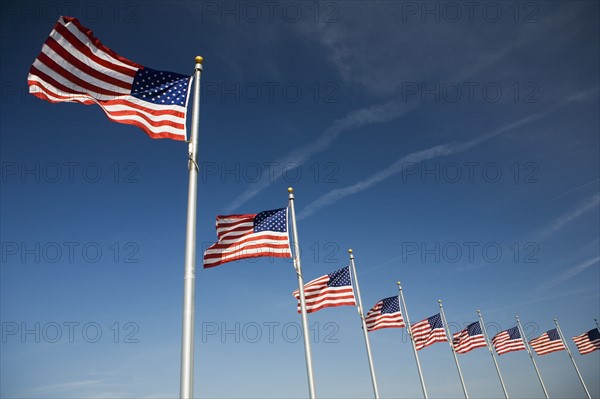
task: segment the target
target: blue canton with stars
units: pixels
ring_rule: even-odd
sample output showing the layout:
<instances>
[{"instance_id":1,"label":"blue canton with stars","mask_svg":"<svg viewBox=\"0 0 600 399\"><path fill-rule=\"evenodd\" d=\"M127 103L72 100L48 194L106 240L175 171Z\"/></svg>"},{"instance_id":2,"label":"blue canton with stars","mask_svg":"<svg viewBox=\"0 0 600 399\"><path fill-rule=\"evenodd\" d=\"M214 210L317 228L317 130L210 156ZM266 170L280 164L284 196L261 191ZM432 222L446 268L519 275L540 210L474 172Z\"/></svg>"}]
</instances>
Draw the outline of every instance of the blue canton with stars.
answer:
<instances>
[{"instance_id":1,"label":"blue canton with stars","mask_svg":"<svg viewBox=\"0 0 600 399\"><path fill-rule=\"evenodd\" d=\"M467 332L469 337L470 336L481 335L482 333L481 327L479 322L474 322L467 327Z\"/></svg>"},{"instance_id":2,"label":"blue canton with stars","mask_svg":"<svg viewBox=\"0 0 600 399\"><path fill-rule=\"evenodd\" d=\"M591 330L587 333L589 341L594 341L600 339L600 332L597 328L595 328Z\"/></svg>"},{"instance_id":3,"label":"blue canton with stars","mask_svg":"<svg viewBox=\"0 0 600 399\"><path fill-rule=\"evenodd\" d=\"M192 77L170 72L158 71L148 68L138 70L132 84L131 95L142 100L160 105L174 105L185 106L189 81Z\"/></svg>"},{"instance_id":4,"label":"blue canton with stars","mask_svg":"<svg viewBox=\"0 0 600 399\"><path fill-rule=\"evenodd\" d=\"M514 327L507 330L506 330L509 336L509 339L513 340L516 339L520 339L521 337L518 327Z\"/></svg>"},{"instance_id":5,"label":"blue canton with stars","mask_svg":"<svg viewBox=\"0 0 600 399\"><path fill-rule=\"evenodd\" d=\"M557 329L553 329L546 332L550 341L559 340L560 340L560 337L558 333Z\"/></svg>"},{"instance_id":6,"label":"blue canton with stars","mask_svg":"<svg viewBox=\"0 0 600 399\"><path fill-rule=\"evenodd\" d=\"M439 313L435 315L428 318L428 321L431 327L431 329L442 328L443 328L442 322L441 321L441 317Z\"/></svg>"},{"instance_id":7,"label":"blue canton with stars","mask_svg":"<svg viewBox=\"0 0 600 399\"><path fill-rule=\"evenodd\" d=\"M399 301L397 296L393 296L395 297L391 297L383 299L382 300L382 304L381 313L384 314L391 313L395 313L400 311L399 305Z\"/></svg>"},{"instance_id":8,"label":"blue canton with stars","mask_svg":"<svg viewBox=\"0 0 600 399\"><path fill-rule=\"evenodd\" d=\"M264 211L257 214L254 219L254 232L256 233L264 231L285 232L287 231L287 208L283 208L274 210Z\"/></svg>"},{"instance_id":9,"label":"blue canton with stars","mask_svg":"<svg viewBox=\"0 0 600 399\"><path fill-rule=\"evenodd\" d=\"M333 272L329 274L329 281L327 285L330 287L351 286L349 267L346 267L339 270Z\"/></svg>"}]
</instances>

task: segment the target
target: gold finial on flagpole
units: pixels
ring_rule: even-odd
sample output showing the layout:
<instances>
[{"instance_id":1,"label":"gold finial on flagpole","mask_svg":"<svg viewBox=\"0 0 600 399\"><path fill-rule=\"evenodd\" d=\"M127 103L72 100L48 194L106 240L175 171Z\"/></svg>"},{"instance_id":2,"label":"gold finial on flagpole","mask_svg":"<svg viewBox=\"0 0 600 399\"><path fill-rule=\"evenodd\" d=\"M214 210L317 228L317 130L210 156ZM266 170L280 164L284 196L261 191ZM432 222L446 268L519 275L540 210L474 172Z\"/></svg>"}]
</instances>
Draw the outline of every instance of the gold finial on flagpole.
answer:
<instances>
[{"instance_id":1,"label":"gold finial on flagpole","mask_svg":"<svg viewBox=\"0 0 600 399\"><path fill-rule=\"evenodd\" d=\"M288 193L291 193L289 194L293 193L294 189L292 187L288 187Z\"/></svg>"},{"instance_id":2,"label":"gold finial on flagpole","mask_svg":"<svg viewBox=\"0 0 600 399\"><path fill-rule=\"evenodd\" d=\"M195 58L195 62L199 64L203 64L203 57L201 56L196 56Z\"/></svg>"},{"instance_id":3,"label":"gold finial on flagpole","mask_svg":"<svg viewBox=\"0 0 600 399\"><path fill-rule=\"evenodd\" d=\"M352 249L348 249L348 253L352 254L353 252L353 250Z\"/></svg>"}]
</instances>

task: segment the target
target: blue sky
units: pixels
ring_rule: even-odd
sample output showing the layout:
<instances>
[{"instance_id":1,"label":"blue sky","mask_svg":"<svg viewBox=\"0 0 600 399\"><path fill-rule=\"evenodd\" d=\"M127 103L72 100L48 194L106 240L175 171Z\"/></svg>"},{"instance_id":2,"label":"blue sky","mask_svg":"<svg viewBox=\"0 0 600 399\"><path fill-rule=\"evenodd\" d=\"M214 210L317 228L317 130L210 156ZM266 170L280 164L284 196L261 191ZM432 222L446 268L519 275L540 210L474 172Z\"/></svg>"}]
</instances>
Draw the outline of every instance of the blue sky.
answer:
<instances>
[{"instance_id":1,"label":"blue sky","mask_svg":"<svg viewBox=\"0 0 600 399\"><path fill-rule=\"evenodd\" d=\"M600 316L599 191L599 5L591 1L505 2L295 2L10 2L2 2L1 46L1 294L2 347L0 397L174 397L178 396L187 182L187 145L178 141L149 139L140 129L108 121L98 106L46 103L27 94L26 73L60 14L76 17L115 52L150 68L192 74L196 54L204 57L199 150L198 253L215 240L214 222L216 214L249 213L286 206L288 185L294 186L305 281L348 265L347 249L353 247L365 308L397 293L396 281L402 281L412 323L437 313L440 298L453 333L474 321L480 308L491 334L513 326L518 314L530 339L552 328L557 317L567 338L589 331ZM195 395L199 397L305 397L307 393L304 356L293 290L297 288L293 266L284 258L233 262L207 271L198 266L196 277ZM320 397L371 397L372 391L360 324L355 308L341 307L310 314L316 389ZM385 329L370 335L381 397L419 397L421 393L412 352L403 329ZM463 397L449 345L437 344L419 351L430 397ZM496 398L503 394L487 350L477 349L459 357L467 388L472 397ZM582 397L583 390L564 351L536 358L551 397ZM527 353L519 352L499 356L499 365L511 397L543 397ZM600 396L598 351L581 357L570 339L569 344L593 398Z\"/></svg>"}]
</instances>

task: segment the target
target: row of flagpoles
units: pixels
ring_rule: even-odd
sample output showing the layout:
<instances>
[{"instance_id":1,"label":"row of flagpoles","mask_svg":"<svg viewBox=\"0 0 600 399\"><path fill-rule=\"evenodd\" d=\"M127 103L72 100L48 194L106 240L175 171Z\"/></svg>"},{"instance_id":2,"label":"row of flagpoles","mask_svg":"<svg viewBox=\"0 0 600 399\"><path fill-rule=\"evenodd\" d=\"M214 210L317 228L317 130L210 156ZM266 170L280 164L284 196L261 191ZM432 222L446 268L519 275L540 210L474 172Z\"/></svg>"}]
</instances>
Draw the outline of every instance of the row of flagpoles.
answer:
<instances>
[{"instance_id":1,"label":"row of flagpoles","mask_svg":"<svg viewBox=\"0 0 600 399\"><path fill-rule=\"evenodd\" d=\"M398 281L398 295L379 300L365 315L362 302L354 254L349 250L349 265L304 284L302 272L294 204L295 199L293 189L289 188L289 200L288 207L253 214L218 216L216 225L218 241L207 249L204 255L204 267L211 267L239 259L267 256L292 257L298 280L298 289L293 294L298 300L298 311L301 315L303 330L309 393L310 398L316 397L307 319L307 314L329 307L356 306L361 320L374 397L380 397L369 338L370 332L385 328L406 328L411 342L424 398L429 398L417 351L438 342L448 342L451 350L465 398L469 397L457 354L466 354L476 348L485 347L489 350L504 396L510 398L494 352L498 355L527 349L545 397L549 397L531 349L540 355L562 350L567 351L588 399L590 395L556 319L556 328L528 342L517 315L516 326L497 334L490 339L487 332L481 311L477 309L478 319L459 332L451 335L441 299L439 302L439 313L411 325L402 287ZM600 327L596 321L597 327L573 339L582 355L600 349ZM287 220L290 220L292 242L289 241Z\"/></svg>"},{"instance_id":2,"label":"row of flagpoles","mask_svg":"<svg viewBox=\"0 0 600 399\"><path fill-rule=\"evenodd\" d=\"M200 82L203 65L203 57L196 57L194 77L150 69L120 56L106 46L75 18L61 15L30 69L28 77L29 92L39 98L53 103L68 102L99 105L110 120L139 127L152 138L167 138L186 141L186 114L191 85L194 79L192 122L188 151L189 186L186 233L181 361L180 398L193 397L194 335L194 297L196 254L196 219ZM294 294L298 300L298 310L302 319L309 397L316 398L307 314L324 308L348 305L357 306L362 326L375 399L379 397L378 387L369 340L369 332L382 328L407 328L413 349L424 398L428 396L417 351L437 342L449 342L465 397L469 398L457 356L478 347L487 347L492 357L504 394L509 398L492 346L499 355L512 351L527 349L546 398L548 394L529 346L539 355L566 349L589 399L589 393L556 319L556 328L527 343L518 317L517 326L502 332L489 339L482 316L478 310L479 320L453 336L449 332L441 300L438 314L411 325L401 286L398 282L398 295L381 300L364 316L354 257L351 249L349 266L333 272L305 284L302 272L293 191L290 187L288 207L254 214L217 216L217 242L205 251L203 262L205 268L245 258L268 256L292 258L297 277L298 289ZM600 349L600 326L573 338L582 355ZM288 218L291 226L293 251L290 244Z\"/></svg>"}]
</instances>

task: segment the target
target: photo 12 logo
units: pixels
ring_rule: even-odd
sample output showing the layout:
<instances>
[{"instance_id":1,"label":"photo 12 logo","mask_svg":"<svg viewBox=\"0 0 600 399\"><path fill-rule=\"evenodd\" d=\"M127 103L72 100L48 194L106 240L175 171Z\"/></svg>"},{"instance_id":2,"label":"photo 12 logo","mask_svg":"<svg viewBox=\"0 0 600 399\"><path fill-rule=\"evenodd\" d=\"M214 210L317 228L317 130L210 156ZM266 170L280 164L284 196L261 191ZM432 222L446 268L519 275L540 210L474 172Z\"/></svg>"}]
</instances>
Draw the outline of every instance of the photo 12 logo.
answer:
<instances>
[{"instance_id":1,"label":"photo 12 logo","mask_svg":"<svg viewBox=\"0 0 600 399\"><path fill-rule=\"evenodd\" d=\"M203 343L211 342L219 342L223 344L232 343L249 343L253 344L260 343L273 343L277 342L296 343L303 339L303 332L300 323L294 322L283 323L274 321L254 322L217 322L209 321L201 323L201 337ZM323 323L315 322L309 325L309 330L310 338L315 344L322 343L338 343L339 339L335 337L339 331L339 325L334 322L327 322Z\"/></svg>"},{"instance_id":2,"label":"photo 12 logo","mask_svg":"<svg viewBox=\"0 0 600 399\"><path fill-rule=\"evenodd\" d=\"M44 322L23 322L7 321L1 323L1 341L3 344L12 342L17 343L57 343L61 342L68 343L84 342L89 343L97 343L103 340L108 342L117 343L139 343L137 336L140 329L138 323L130 321L122 323L116 322L104 325L93 321L82 322L70 321L58 322L54 321Z\"/></svg>"}]
</instances>

